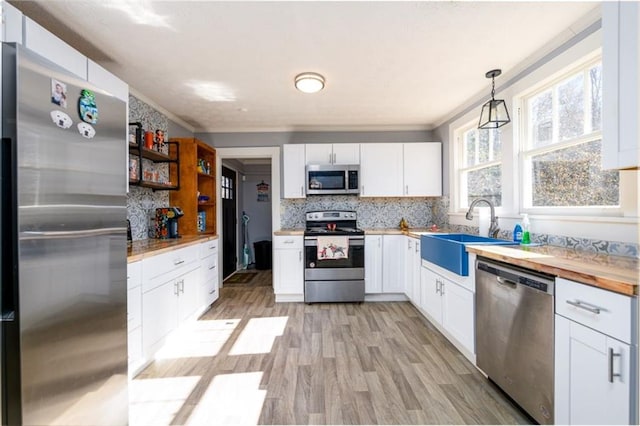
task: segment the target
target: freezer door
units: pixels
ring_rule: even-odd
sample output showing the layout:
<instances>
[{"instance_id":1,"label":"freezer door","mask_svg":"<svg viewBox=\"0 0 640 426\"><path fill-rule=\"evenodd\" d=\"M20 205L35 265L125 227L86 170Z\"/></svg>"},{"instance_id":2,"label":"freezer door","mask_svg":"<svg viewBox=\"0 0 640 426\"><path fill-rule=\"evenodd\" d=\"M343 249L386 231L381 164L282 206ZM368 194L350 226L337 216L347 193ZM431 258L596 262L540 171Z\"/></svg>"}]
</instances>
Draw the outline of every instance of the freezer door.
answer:
<instances>
[{"instance_id":1,"label":"freezer door","mask_svg":"<svg viewBox=\"0 0 640 426\"><path fill-rule=\"evenodd\" d=\"M15 133L17 160L18 293L19 302L17 312L20 334L21 415L23 424L126 424L128 415L126 307L126 179L122 161L126 154L126 107L125 103L73 76L17 45L14 49L16 62ZM81 115L88 119L97 117L97 122L91 123L81 120Z\"/></svg>"}]
</instances>

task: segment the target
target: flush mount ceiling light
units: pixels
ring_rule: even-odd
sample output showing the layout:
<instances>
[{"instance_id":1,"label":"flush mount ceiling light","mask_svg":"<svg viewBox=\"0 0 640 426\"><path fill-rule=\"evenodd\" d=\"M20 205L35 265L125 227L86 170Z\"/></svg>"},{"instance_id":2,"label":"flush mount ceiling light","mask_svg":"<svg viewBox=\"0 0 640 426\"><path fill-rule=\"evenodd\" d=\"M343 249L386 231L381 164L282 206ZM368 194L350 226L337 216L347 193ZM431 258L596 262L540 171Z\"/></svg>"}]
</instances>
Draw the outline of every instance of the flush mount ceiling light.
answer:
<instances>
[{"instance_id":1,"label":"flush mount ceiling light","mask_svg":"<svg viewBox=\"0 0 640 426\"><path fill-rule=\"evenodd\" d=\"M325 80L323 76L319 74L311 72L307 72L299 74L295 77L295 87L300 91L306 93L314 93L318 92L323 89L325 84Z\"/></svg>"},{"instance_id":2,"label":"flush mount ceiling light","mask_svg":"<svg viewBox=\"0 0 640 426\"><path fill-rule=\"evenodd\" d=\"M478 128L481 129L495 129L507 124L511 121L510 120L506 105L504 100L495 100L494 96L495 94L495 78L501 74L501 69L496 69L489 71L485 74L486 78L491 78L492 80L491 100L487 101L482 107Z\"/></svg>"}]
</instances>

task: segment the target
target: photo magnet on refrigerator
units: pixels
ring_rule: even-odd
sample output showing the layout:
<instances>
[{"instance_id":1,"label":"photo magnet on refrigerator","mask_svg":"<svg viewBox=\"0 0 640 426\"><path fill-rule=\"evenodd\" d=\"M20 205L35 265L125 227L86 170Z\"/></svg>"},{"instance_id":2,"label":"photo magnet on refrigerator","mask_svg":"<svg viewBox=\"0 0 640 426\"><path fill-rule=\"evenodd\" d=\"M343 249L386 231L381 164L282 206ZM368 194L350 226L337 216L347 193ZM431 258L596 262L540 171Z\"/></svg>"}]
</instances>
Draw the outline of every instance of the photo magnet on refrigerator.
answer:
<instances>
[{"instance_id":1,"label":"photo magnet on refrigerator","mask_svg":"<svg viewBox=\"0 0 640 426\"><path fill-rule=\"evenodd\" d=\"M90 124L83 122L79 123L78 123L77 127L80 134L84 137L88 139L90 139L94 137L96 133L95 129Z\"/></svg>"},{"instance_id":2,"label":"photo magnet on refrigerator","mask_svg":"<svg viewBox=\"0 0 640 426\"><path fill-rule=\"evenodd\" d=\"M91 91L86 89L82 89L80 97L78 103L79 114L82 121L92 124L96 124L98 120L98 109L95 100L95 94Z\"/></svg>"},{"instance_id":3,"label":"photo magnet on refrigerator","mask_svg":"<svg viewBox=\"0 0 640 426\"><path fill-rule=\"evenodd\" d=\"M72 126L73 122L69 115L62 111L58 110L52 110L50 114L52 121L59 127L63 129L67 129Z\"/></svg>"}]
</instances>

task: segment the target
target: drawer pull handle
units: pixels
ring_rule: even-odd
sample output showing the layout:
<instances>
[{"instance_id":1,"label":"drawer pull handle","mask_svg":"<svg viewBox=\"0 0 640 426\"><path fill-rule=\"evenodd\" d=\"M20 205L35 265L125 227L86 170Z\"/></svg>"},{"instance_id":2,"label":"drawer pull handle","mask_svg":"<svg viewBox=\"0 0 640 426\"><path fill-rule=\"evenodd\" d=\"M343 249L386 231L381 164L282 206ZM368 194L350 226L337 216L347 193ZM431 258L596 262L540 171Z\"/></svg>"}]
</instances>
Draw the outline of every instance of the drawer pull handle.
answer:
<instances>
[{"instance_id":1,"label":"drawer pull handle","mask_svg":"<svg viewBox=\"0 0 640 426\"><path fill-rule=\"evenodd\" d=\"M614 353L614 352L613 348L609 348L608 351L609 365L608 378L610 383L613 383L614 379L614 377L621 377L621 373L614 373L614 364L613 366L614 361L614 357L621 357L621 353Z\"/></svg>"},{"instance_id":2,"label":"drawer pull handle","mask_svg":"<svg viewBox=\"0 0 640 426\"><path fill-rule=\"evenodd\" d=\"M176 266L181 264L185 262L184 260L176 260L178 261L174 261L174 265L176 265Z\"/></svg>"},{"instance_id":3,"label":"drawer pull handle","mask_svg":"<svg viewBox=\"0 0 640 426\"><path fill-rule=\"evenodd\" d=\"M209 270L211 270L215 269L215 265L210 267L209 266Z\"/></svg>"},{"instance_id":4,"label":"drawer pull handle","mask_svg":"<svg viewBox=\"0 0 640 426\"><path fill-rule=\"evenodd\" d=\"M601 310L600 308L593 306L589 306L583 302L579 301L580 300L573 301L567 300L566 303L571 305L577 308L582 309L595 314L600 314Z\"/></svg>"},{"instance_id":5,"label":"drawer pull handle","mask_svg":"<svg viewBox=\"0 0 640 426\"><path fill-rule=\"evenodd\" d=\"M285 239L284 244L291 244L295 242L292 240L286 240Z\"/></svg>"},{"instance_id":6,"label":"drawer pull handle","mask_svg":"<svg viewBox=\"0 0 640 426\"><path fill-rule=\"evenodd\" d=\"M209 290L209 294L214 294L215 293L215 289L210 291Z\"/></svg>"}]
</instances>

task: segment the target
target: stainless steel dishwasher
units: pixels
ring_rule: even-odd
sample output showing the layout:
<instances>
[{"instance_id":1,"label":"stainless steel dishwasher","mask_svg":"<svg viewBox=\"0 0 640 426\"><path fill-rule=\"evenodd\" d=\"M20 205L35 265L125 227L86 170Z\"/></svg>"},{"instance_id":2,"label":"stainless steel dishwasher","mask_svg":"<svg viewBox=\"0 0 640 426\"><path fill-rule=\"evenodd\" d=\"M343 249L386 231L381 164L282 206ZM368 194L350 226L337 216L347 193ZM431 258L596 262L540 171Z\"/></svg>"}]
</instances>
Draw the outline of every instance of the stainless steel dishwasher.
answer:
<instances>
[{"instance_id":1,"label":"stainless steel dishwasher","mask_svg":"<svg viewBox=\"0 0 640 426\"><path fill-rule=\"evenodd\" d=\"M478 257L476 261L476 324L477 366L540 424L554 424L554 277Z\"/></svg>"}]
</instances>

